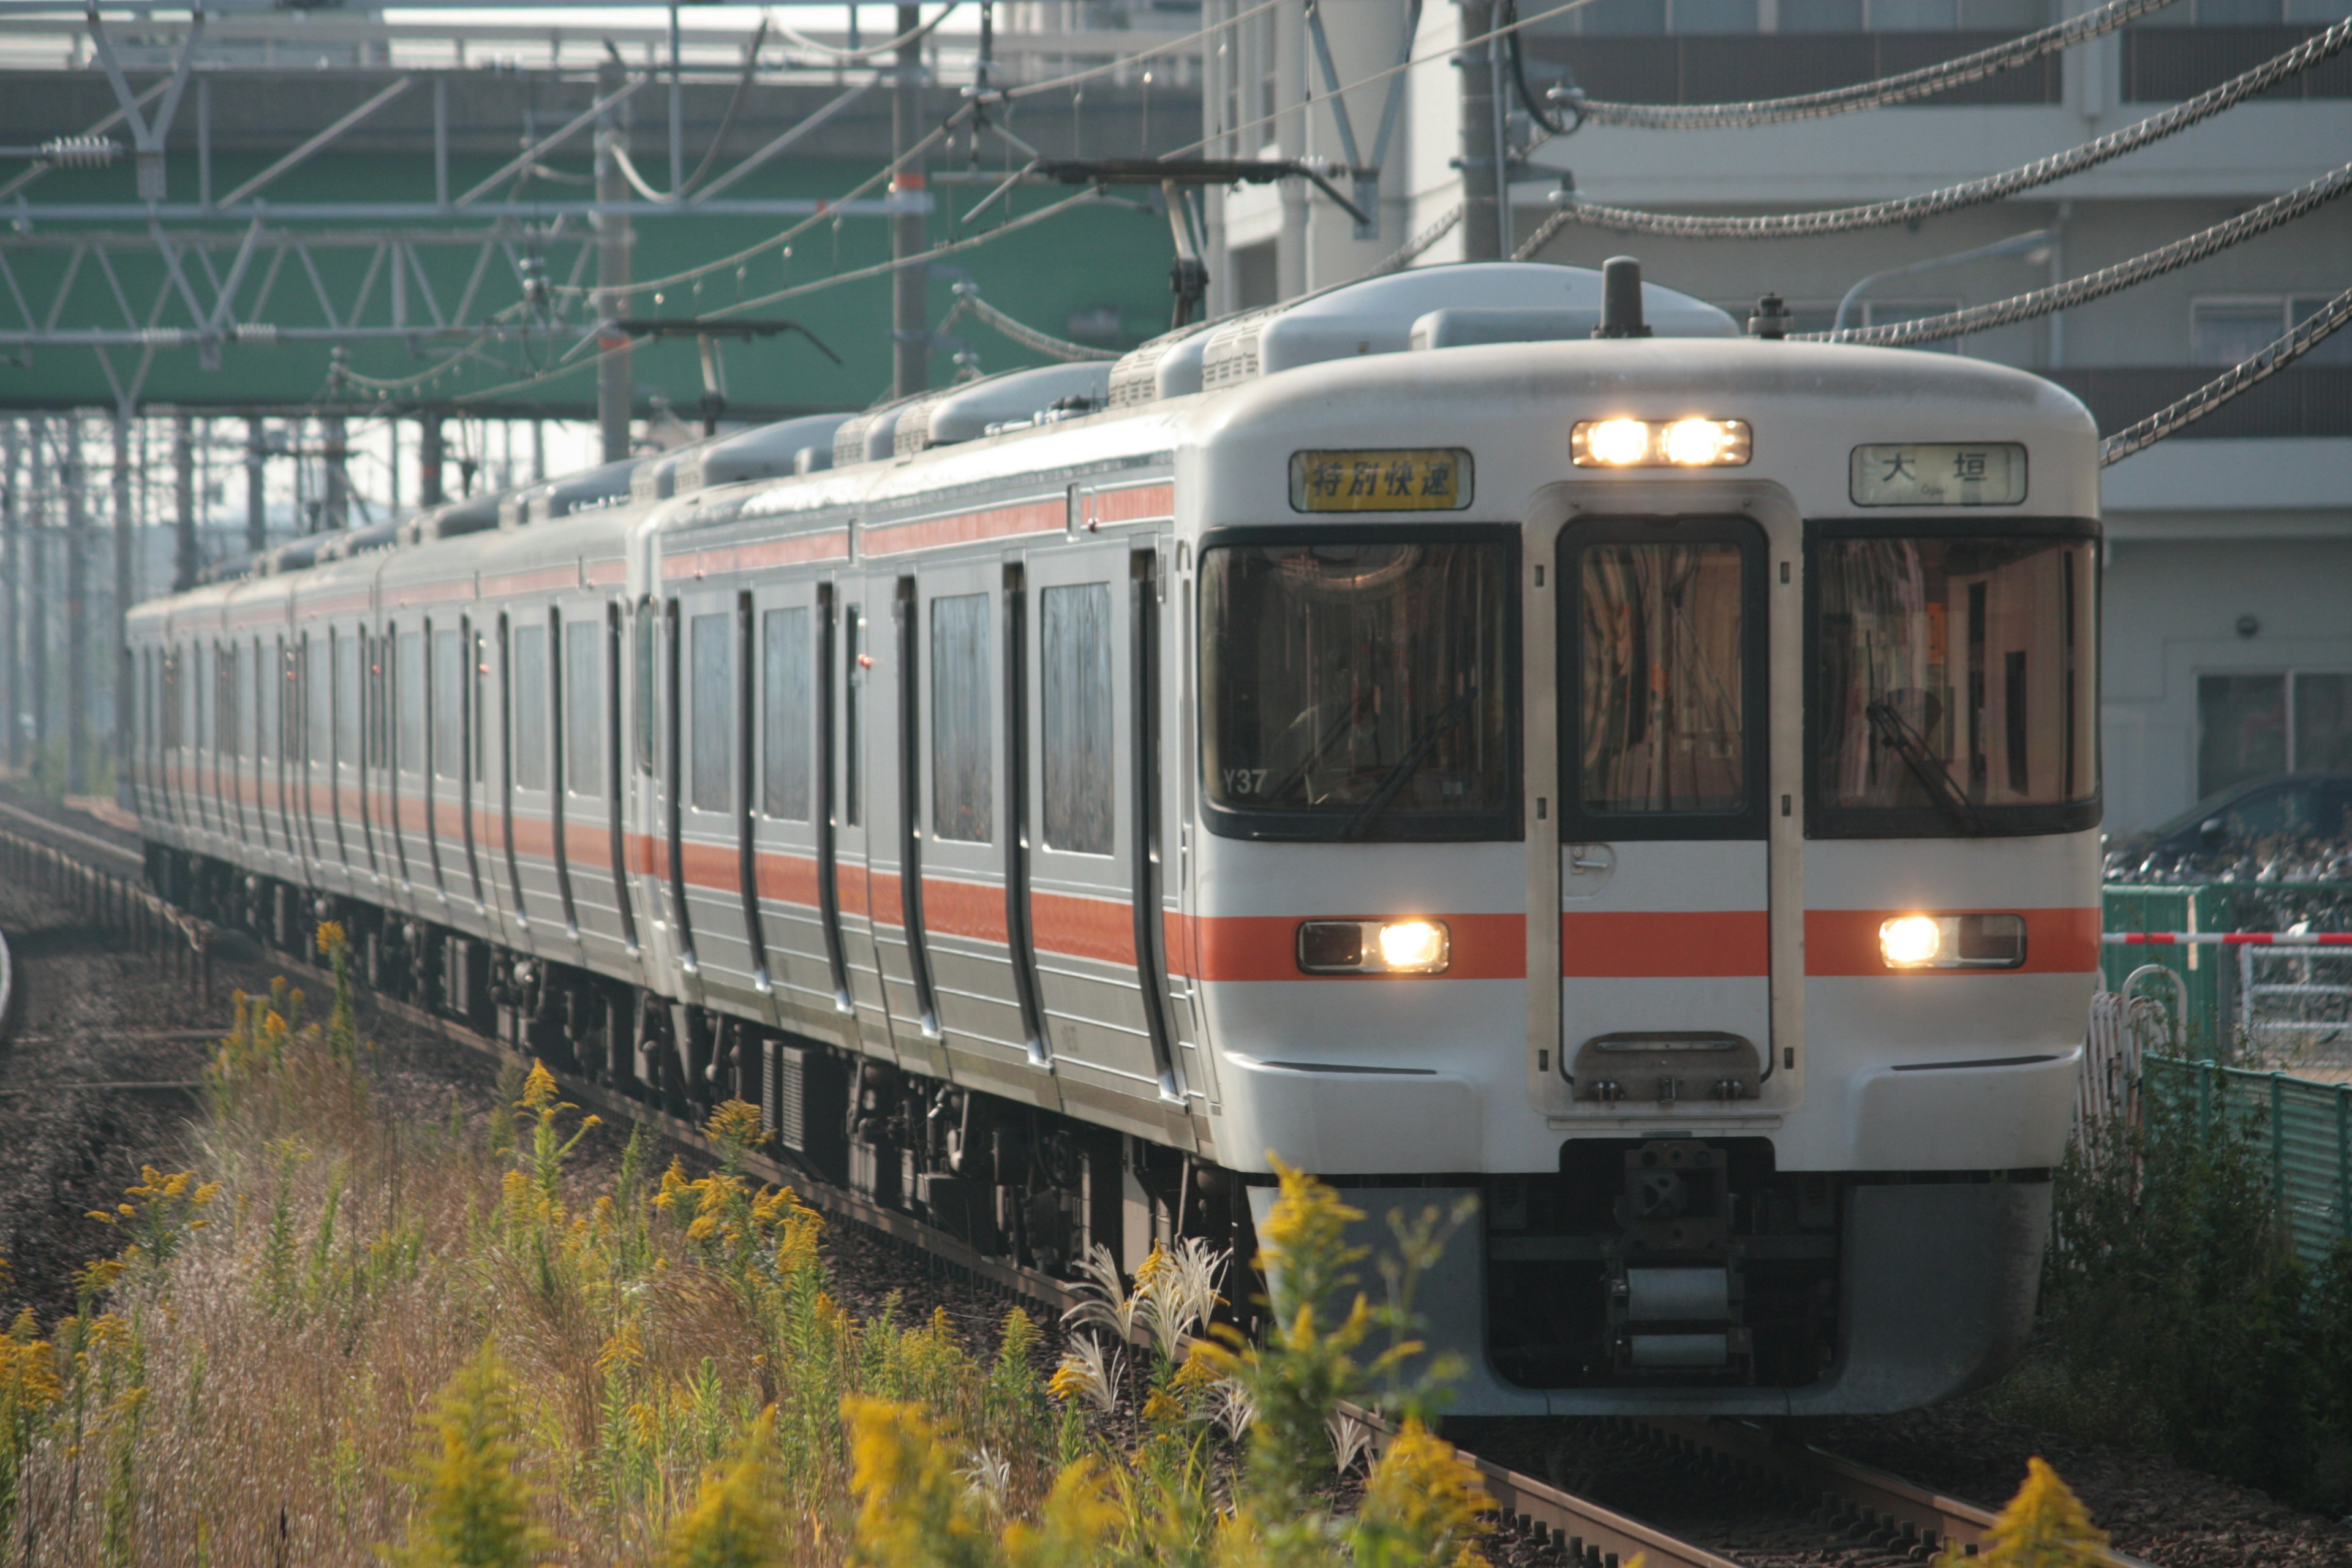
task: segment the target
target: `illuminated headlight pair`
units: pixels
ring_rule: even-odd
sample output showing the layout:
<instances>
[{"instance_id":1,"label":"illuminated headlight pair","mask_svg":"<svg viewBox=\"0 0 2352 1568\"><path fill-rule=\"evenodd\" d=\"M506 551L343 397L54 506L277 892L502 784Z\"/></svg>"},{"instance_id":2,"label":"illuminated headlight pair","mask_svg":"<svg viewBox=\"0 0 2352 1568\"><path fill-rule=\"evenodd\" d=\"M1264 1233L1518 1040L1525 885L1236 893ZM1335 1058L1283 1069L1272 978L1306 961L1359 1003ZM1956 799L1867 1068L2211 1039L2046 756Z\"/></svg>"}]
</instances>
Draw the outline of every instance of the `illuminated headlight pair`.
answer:
<instances>
[{"instance_id":1,"label":"illuminated headlight pair","mask_svg":"<svg viewBox=\"0 0 2352 1568\"><path fill-rule=\"evenodd\" d=\"M1298 928L1297 959L1301 972L1320 974L1356 973L1433 973L1444 972L1450 964L1450 932L1443 922L1423 919L1395 920L1322 920L1304 921Z\"/></svg>"},{"instance_id":2,"label":"illuminated headlight pair","mask_svg":"<svg viewBox=\"0 0 2352 1568\"><path fill-rule=\"evenodd\" d=\"M1698 467L1746 465L1751 455L1751 432L1747 421L1690 417L1665 422L1622 418L1577 423L1571 430L1571 461L1578 467Z\"/></svg>"},{"instance_id":3,"label":"illuminated headlight pair","mask_svg":"<svg viewBox=\"0 0 2352 1568\"><path fill-rule=\"evenodd\" d=\"M1900 970L2003 969L2021 966L2026 957L2026 931L2022 917L2011 912L1935 916L1917 914L1892 918L1880 924L1879 942L1883 960L1888 967Z\"/></svg>"}]
</instances>

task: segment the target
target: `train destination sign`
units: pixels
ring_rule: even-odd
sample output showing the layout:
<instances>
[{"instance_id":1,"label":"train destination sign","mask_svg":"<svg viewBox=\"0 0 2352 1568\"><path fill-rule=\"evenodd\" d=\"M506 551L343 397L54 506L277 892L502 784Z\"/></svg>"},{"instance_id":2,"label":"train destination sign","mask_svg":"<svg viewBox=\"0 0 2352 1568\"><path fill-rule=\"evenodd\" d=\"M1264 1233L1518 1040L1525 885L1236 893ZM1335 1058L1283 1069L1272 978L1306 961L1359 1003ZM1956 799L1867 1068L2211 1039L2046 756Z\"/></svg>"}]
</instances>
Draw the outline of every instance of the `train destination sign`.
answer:
<instances>
[{"instance_id":1,"label":"train destination sign","mask_svg":"<svg viewBox=\"0 0 2352 1568\"><path fill-rule=\"evenodd\" d=\"M1471 454L1464 448L1298 451L1291 456L1290 497L1294 510L1309 512L1426 511L1459 510L1469 506L1473 492Z\"/></svg>"},{"instance_id":2,"label":"train destination sign","mask_svg":"<svg viewBox=\"0 0 2352 1568\"><path fill-rule=\"evenodd\" d=\"M1862 445L1852 449L1849 495L1859 506L1971 506L2019 504L2026 493L2027 452L2022 443L1920 443Z\"/></svg>"}]
</instances>

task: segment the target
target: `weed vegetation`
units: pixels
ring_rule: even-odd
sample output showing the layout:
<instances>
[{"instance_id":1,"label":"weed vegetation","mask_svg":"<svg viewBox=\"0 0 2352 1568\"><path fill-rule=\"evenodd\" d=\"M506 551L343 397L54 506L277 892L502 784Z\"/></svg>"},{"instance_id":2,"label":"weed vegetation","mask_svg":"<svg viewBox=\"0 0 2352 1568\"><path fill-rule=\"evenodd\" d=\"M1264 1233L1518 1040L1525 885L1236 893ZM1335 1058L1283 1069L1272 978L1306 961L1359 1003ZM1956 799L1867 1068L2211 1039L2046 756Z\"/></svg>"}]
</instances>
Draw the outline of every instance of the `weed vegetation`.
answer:
<instances>
[{"instance_id":1,"label":"weed vegetation","mask_svg":"<svg viewBox=\"0 0 2352 1568\"><path fill-rule=\"evenodd\" d=\"M1218 1319L1230 1258L1195 1241L1152 1254L1130 1283L1098 1252L1058 1364L1046 1368L1043 1328L1015 1309L978 1352L944 1315L903 1322L894 1306L860 1321L836 1302L821 1217L791 1193L748 1178L758 1111L730 1103L708 1125L722 1158L703 1175L657 1162L638 1136L601 1193L571 1166L593 1119L564 1101L544 1068L510 1072L498 1117L421 1124L385 1110L353 1023L342 932L322 928L338 994L321 1022L283 982L237 1005L211 1068L195 1173L148 1170L101 1221L119 1246L77 1276L77 1310L46 1328L25 1312L0 1337L0 1564L458 1568L761 1568L815 1563L893 1568L1470 1568L1494 1508L1475 1470L1427 1425L1454 1369L1411 1338L1412 1287L1466 1215L1389 1215L1395 1250L1376 1261L1347 1239L1360 1214L1312 1177L1286 1168L1262 1237L1266 1332L1253 1341ZM2057 1478L2037 1470L1989 1555L1993 1566L2089 1564L2095 1532ZM1386 1445L1343 1412L1351 1402L1390 1413Z\"/></svg>"},{"instance_id":2,"label":"weed vegetation","mask_svg":"<svg viewBox=\"0 0 2352 1568\"><path fill-rule=\"evenodd\" d=\"M2073 1147L2056 1179L2056 1228L2044 1268L2042 1329L2024 1363L1986 1398L1992 1412L2097 1441L2145 1447L2336 1517L2352 1510L2352 1248L2340 1247L2316 1269L2295 1258L2271 1187L2267 1129L2258 1116L2205 1116L2189 1096L2146 1096L2142 1125L2109 1124Z\"/></svg>"}]
</instances>

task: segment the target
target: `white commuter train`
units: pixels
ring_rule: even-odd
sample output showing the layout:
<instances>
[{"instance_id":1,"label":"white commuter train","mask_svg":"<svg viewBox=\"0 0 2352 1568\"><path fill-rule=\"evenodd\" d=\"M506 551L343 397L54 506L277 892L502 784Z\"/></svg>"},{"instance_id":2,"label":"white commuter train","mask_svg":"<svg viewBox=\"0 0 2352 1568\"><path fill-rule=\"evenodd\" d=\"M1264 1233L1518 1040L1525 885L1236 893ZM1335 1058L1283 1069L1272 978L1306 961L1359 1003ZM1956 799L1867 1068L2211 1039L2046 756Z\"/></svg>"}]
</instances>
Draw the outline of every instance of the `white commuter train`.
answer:
<instances>
[{"instance_id":1,"label":"white commuter train","mask_svg":"<svg viewBox=\"0 0 2352 1568\"><path fill-rule=\"evenodd\" d=\"M678 1111L742 1094L808 1166L1003 1253L1054 1268L1101 1243L1132 1269L1156 1236L1251 1237L1274 1152L1341 1184L1370 1217L1475 1194L1479 1214L1421 1290L1432 1341L1466 1352L1458 1411L1836 1413L1917 1405L1997 1373L2026 1334L2097 958L2097 439L2081 405L2032 374L1953 355L1780 342L1616 269L1475 264L1395 274L1162 338L1116 363L1008 374L852 416L797 421L415 517L397 531L285 547L246 574L136 609L131 791L164 891L297 952L322 915L351 925L371 983Z\"/></svg>"}]
</instances>

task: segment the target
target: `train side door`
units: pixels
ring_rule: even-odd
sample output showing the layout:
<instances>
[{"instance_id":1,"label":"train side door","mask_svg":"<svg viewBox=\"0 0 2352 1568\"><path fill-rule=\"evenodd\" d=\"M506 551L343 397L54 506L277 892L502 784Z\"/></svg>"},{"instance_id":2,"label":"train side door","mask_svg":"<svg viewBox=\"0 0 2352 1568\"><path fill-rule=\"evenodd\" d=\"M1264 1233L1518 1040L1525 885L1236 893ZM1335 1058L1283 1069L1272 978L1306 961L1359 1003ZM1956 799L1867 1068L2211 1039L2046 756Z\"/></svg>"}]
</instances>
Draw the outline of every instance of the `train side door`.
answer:
<instances>
[{"instance_id":1,"label":"train side door","mask_svg":"<svg viewBox=\"0 0 2352 1568\"><path fill-rule=\"evenodd\" d=\"M1579 1107L1670 1110L1756 1098L1772 1052L1768 831L1766 537L1745 517L1580 519L1561 530L1557 548L1560 1021L1558 1068Z\"/></svg>"},{"instance_id":2,"label":"train side door","mask_svg":"<svg viewBox=\"0 0 2352 1568\"><path fill-rule=\"evenodd\" d=\"M912 825L919 843L920 927L932 1008L956 1079L1025 1100L1037 1094L1006 897L1009 784L1005 739L1009 726L1005 627L1019 604L1006 596L1003 564L992 559L985 563L927 569L919 581L911 676L917 699L908 760Z\"/></svg>"},{"instance_id":3,"label":"train side door","mask_svg":"<svg viewBox=\"0 0 2352 1568\"><path fill-rule=\"evenodd\" d=\"M1127 1103L1130 1123L1160 1136L1180 1099L1162 950L1159 839L1153 831L1168 767L1156 721L1164 710L1166 647L1155 552L1098 547L1034 555L1028 564L1027 779L1029 926L1048 1050L1056 1074L1097 1101L1107 1093Z\"/></svg>"},{"instance_id":4,"label":"train side door","mask_svg":"<svg viewBox=\"0 0 2352 1568\"><path fill-rule=\"evenodd\" d=\"M889 578L845 578L835 584L826 721L833 736L829 782L835 914L843 936L844 963L836 1005L851 1010L858 1047L886 1057L896 1054L877 934L877 883L887 881L874 871L876 837L887 843L890 798L884 790L895 745L887 682L876 677L887 653L892 616ZM886 814L877 827L877 805ZM898 918L894 901L887 916Z\"/></svg>"},{"instance_id":5,"label":"train side door","mask_svg":"<svg viewBox=\"0 0 2352 1568\"><path fill-rule=\"evenodd\" d=\"M833 584L788 579L767 581L751 592L749 751L749 820L759 921L772 1003L783 1026L821 1037L839 1036L845 1020L836 1001L847 985L837 911L823 893L823 879L833 860L825 775L830 756L824 704L835 603Z\"/></svg>"}]
</instances>

